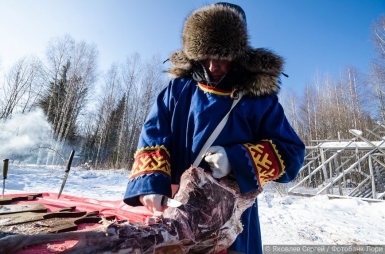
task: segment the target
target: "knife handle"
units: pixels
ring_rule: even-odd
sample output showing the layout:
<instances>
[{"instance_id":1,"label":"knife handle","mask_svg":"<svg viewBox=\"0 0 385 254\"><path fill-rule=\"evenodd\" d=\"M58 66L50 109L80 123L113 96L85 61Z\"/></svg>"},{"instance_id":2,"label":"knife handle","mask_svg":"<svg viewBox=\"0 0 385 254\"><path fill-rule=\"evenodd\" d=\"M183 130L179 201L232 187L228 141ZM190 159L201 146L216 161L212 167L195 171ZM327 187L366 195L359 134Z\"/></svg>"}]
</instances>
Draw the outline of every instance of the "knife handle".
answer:
<instances>
[{"instance_id":1,"label":"knife handle","mask_svg":"<svg viewBox=\"0 0 385 254\"><path fill-rule=\"evenodd\" d=\"M74 156L75 150L72 150L69 158L67 162L65 173L69 172L71 167L72 161Z\"/></svg>"},{"instance_id":2,"label":"knife handle","mask_svg":"<svg viewBox=\"0 0 385 254\"><path fill-rule=\"evenodd\" d=\"M7 177L8 169L8 165L9 159L4 159L3 162L2 175L3 179L6 179Z\"/></svg>"},{"instance_id":3,"label":"knife handle","mask_svg":"<svg viewBox=\"0 0 385 254\"><path fill-rule=\"evenodd\" d=\"M162 194L161 205L162 207L167 206L167 200L165 196L163 195Z\"/></svg>"}]
</instances>

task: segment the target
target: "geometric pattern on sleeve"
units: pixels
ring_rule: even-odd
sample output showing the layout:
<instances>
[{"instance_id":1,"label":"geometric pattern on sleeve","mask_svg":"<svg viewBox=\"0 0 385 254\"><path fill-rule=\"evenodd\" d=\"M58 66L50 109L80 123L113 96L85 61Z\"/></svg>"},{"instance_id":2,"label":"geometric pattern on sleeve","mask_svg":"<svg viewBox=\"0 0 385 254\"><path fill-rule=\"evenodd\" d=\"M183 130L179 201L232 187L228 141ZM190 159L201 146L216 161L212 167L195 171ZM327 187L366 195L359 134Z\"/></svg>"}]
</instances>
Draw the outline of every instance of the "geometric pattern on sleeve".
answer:
<instances>
[{"instance_id":1,"label":"geometric pattern on sleeve","mask_svg":"<svg viewBox=\"0 0 385 254\"><path fill-rule=\"evenodd\" d=\"M161 173L171 177L170 155L166 148L162 145L163 146L148 147L140 149L134 154L135 160L130 175L130 179L134 178L140 175L154 173Z\"/></svg>"},{"instance_id":2,"label":"geometric pattern on sleeve","mask_svg":"<svg viewBox=\"0 0 385 254\"><path fill-rule=\"evenodd\" d=\"M262 187L265 183L276 179L283 175L285 167L284 162L281 158L281 156L276 148L275 144L273 144L271 140L263 140L256 144L252 144L248 143L243 145L251 161L253 168L254 174L255 174L260 187Z\"/></svg>"}]
</instances>

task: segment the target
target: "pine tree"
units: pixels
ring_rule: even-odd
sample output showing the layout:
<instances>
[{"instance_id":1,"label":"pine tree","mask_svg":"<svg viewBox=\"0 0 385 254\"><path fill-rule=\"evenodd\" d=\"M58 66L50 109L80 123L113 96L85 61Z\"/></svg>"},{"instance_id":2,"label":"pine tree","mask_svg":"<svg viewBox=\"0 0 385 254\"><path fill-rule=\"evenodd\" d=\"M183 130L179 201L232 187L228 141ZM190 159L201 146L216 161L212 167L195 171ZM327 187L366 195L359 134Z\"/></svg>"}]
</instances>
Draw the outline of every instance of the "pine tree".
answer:
<instances>
[{"instance_id":1,"label":"pine tree","mask_svg":"<svg viewBox=\"0 0 385 254\"><path fill-rule=\"evenodd\" d=\"M127 96L123 95L115 109L112 111L108 121L108 136L106 142L106 146L109 154L108 155L108 160L110 164L114 164L116 161L117 156L119 147L118 146L118 142L119 136L122 126L121 122L123 119L126 101L126 97Z\"/></svg>"},{"instance_id":2,"label":"pine tree","mask_svg":"<svg viewBox=\"0 0 385 254\"><path fill-rule=\"evenodd\" d=\"M42 97L38 102L38 104L43 110L48 120L52 124L53 132L55 134L55 138L58 138L58 134L61 129L65 129L67 133L66 140L70 143L74 143L76 139L76 132L77 134L76 126L74 121L70 119L63 121L64 115L71 114L74 108L70 108L68 112L64 112L64 108L66 103L68 103L68 83L67 74L70 67L70 62L67 60L67 64L63 66L60 78L57 82L50 82L50 86L48 90Z\"/></svg>"}]
</instances>

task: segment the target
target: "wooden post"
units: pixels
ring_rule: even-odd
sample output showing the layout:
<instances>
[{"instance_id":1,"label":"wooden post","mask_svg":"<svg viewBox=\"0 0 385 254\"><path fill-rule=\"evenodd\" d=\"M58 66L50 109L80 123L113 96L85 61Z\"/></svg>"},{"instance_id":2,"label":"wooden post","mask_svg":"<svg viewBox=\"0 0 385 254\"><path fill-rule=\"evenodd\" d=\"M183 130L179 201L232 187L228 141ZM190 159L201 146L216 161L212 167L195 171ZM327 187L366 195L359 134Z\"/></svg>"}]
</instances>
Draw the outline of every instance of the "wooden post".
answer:
<instances>
[{"instance_id":1,"label":"wooden post","mask_svg":"<svg viewBox=\"0 0 385 254\"><path fill-rule=\"evenodd\" d=\"M369 165L370 173L372 188L372 196L375 200L377 198L376 195L375 181L374 177L374 173L372 163L372 159L370 155L369 157Z\"/></svg>"},{"instance_id":2,"label":"wooden post","mask_svg":"<svg viewBox=\"0 0 385 254\"><path fill-rule=\"evenodd\" d=\"M343 193L341 184L342 180L341 179L338 181L338 185L339 193L342 197L343 195ZM334 160L335 168L338 169L339 167L339 163L337 157L335 157ZM339 175L340 172L335 172ZM341 167L341 171L343 172L343 170Z\"/></svg>"},{"instance_id":3,"label":"wooden post","mask_svg":"<svg viewBox=\"0 0 385 254\"><path fill-rule=\"evenodd\" d=\"M325 163L325 159L324 152L323 148L320 148L321 161L322 165L323 174L324 178L324 182L326 182L328 178L327 175L327 173ZM329 194L329 187L327 190L327 194Z\"/></svg>"},{"instance_id":4,"label":"wooden post","mask_svg":"<svg viewBox=\"0 0 385 254\"><path fill-rule=\"evenodd\" d=\"M332 161L329 161L328 166L329 164L329 170L330 182L332 182L333 171L332 170ZM334 194L333 185L331 185L330 191L331 189L331 194ZM336 159L336 158L337 157L333 158Z\"/></svg>"}]
</instances>

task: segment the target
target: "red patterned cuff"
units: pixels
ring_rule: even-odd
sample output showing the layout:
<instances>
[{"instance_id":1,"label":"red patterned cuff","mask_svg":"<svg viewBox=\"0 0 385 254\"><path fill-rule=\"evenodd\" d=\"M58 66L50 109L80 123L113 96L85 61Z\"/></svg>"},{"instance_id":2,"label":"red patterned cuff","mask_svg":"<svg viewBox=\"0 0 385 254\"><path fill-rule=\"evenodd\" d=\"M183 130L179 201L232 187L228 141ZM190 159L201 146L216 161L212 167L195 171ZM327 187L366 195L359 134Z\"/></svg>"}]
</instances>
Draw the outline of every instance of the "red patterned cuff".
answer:
<instances>
[{"instance_id":1,"label":"red patterned cuff","mask_svg":"<svg viewBox=\"0 0 385 254\"><path fill-rule=\"evenodd\" d=\"M137 151L134 156L135 160L132 168L131 173L129 178L131 179L143 174L155 173L161 173L167 175L169 178L171 175L170 156L167 150L164 146L156 146L154 147L149 147L143 148Z\"/></svg>"},{"instance_id":2,"label":"red patterned cuff","mask_svg":"<svg viewBox=\"0 0 385 254\"><path fill-rule=\"evenodd\" d=\"M285 166L280 154L271 140L263 140L256 144L252 144L248 143L242 145L245 147L250 159L256 176L259 184L262 188L266 182L274 180L278 178L284 174Z\"/></svg>"}]
</instances>

